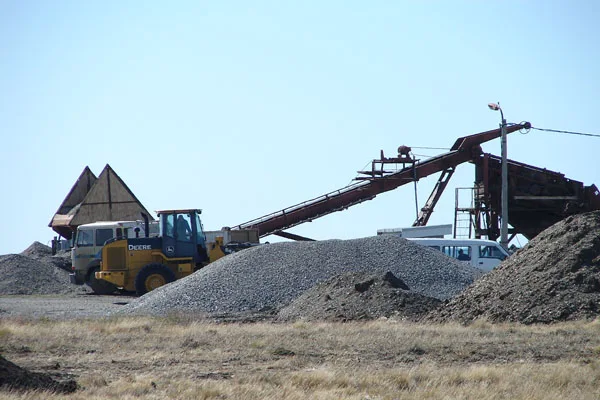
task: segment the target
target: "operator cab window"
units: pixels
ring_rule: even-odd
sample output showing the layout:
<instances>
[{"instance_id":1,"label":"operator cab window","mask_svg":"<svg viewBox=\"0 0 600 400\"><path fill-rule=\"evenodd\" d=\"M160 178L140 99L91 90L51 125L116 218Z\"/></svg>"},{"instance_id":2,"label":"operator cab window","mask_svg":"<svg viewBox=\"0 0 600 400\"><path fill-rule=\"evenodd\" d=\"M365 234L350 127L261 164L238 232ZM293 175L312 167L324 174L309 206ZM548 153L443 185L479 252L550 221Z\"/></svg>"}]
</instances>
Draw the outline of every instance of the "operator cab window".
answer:
<instances>
[{"instance_id":1,"label":"operator cab window","mask_svg":"<svg viewBox=\"0 0 600 400\"><path fill-rule=\"evenodd\" d=\"M463 261L471 261L471 250L470 246L443 246L442 249L443 253L458 260Z\"/></svg>"},{"instance_id":2,"label":"operator cab window","mask_svg":"<svg viewBox=\"0 0 600 400\"><path fill-rule=\"evenodd\" d=\"M197 228L196 237L196 243L200 245L204 246L205 240L205 234L204 234L200 216L199 214L196 214L196 230Z\"/></svg>"},{"instance_id":3,"label":"operator cab window","mask_svg":"<svg viewBox=\"0 0 600 400\"><path fill-rule=\"evenodd\" d=\"M96 232L96 246L103 246L105 242L113 237L113 233L112 229L108 228L109 229L97 229Z\"/></svg>"},{"instance_id":4,"label":"operator cab window","mask_svg":"<svg viewBox=\"0 0 600 400\"><path fill-rule=\"evenodd\" d=\"M506 256L498 247L494 246L480 246L480 258L493 258L503 260L507 257Z\"/></svg>"},{"instance_id":5,"label":"operator cab window","mask_svg":"<svg viewBox=\"0 0 600 400\"><path fill-rule=\"evenodd\" d=\"M94 230L79 230L77 234L77 239L76 243L77 247L89 247L93 246L94 242L93 237Z\"/></svg>"},{"instance_id":6,"label":"operator cab window","mask_svg":"<svg viewBox=\"0 0 600 400\"><path fill-rule=\"evenodd\" d=\"M163 229L164 235L168 237L175 238L175 215L173 214L170 214L166 215L162 215L160 220L162 224L164 220L165 226L160 228Z\"/></svg>"},{"instance_id":7,"label":"operator cab window","mask_svg":"<svg viewBox=\"0 0 600 400\"><path fill-rule=\"evenodd\" d=\"M178 241L184 241L188 242L192 241L192 237L191 218L190 214L178 214L176 224L176 237Z\"/></svg>"}]
</instances>

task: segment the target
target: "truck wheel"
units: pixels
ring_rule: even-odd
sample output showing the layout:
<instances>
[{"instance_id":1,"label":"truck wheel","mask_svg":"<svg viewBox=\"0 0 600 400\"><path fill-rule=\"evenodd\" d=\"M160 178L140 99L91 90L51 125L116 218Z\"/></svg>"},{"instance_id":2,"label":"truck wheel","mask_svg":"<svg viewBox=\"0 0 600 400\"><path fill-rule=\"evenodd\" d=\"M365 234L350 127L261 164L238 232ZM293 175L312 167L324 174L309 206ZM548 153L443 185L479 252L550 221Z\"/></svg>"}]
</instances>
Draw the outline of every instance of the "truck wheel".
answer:
<instances>
[{"instance_id":1,"label":"truck wheel","mask_svg":"<svg viewBox=\"0 0 600 400\"><path fill-rule=\"evenodd\" d=\"M152 263L143 267L137 275L135 279L135 287L137 295L142 295L168 283L175 281L176 278L174 272L165 265L156 263Z\"/></svg>"},{"instance_id":2,"label":"truck wheel","mask_svg":"<svg viewBox=\"0 0 600 400\"><path fill-rule=\"evenodd\" d=\"M107 281L95 278L95 272L100 272L100 267L95 267L90 269L90 272L86 283L96 294L101 295L105 295L110 294L116 291L117 287L113 284Z\"/></svg>"}]
</instances>

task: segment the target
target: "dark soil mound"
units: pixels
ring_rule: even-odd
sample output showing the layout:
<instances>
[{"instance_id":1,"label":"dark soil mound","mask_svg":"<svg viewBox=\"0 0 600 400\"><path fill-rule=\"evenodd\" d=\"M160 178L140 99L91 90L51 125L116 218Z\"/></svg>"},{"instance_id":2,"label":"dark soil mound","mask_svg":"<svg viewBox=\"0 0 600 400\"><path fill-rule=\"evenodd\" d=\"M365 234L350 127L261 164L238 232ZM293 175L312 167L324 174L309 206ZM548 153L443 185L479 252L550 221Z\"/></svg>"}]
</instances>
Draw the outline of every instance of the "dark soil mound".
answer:
<instances>
[{"instance_id":1,"label":"dark soil mound","mask_svg":"<svg viewBox=\"0 0 600 400\"><path fill-rule=\"evenodd\" d=\"M492 322L549 323L568 320L593 319L600 315L600 212L592 212L569 217L544 231L491 272L451 300L442 308L432 313L427 319L441 322L453 320L468 323L481 317Z\"/></svg>"},{"instance_id":2,"label":"dark soil mound","mask_svg":"<svg viewBox=\"0 0 600 400\"><path fill-rule=\"evenodd\" d=\"M77 384L74 380L70 380L63 382L59 382L55 380L47 374L30 372L24 369L7 360L0 355L0 388L5 388L15 390L42 390L63 393L73 393L77 388Z\"/></svg>"},{"instance_id":3,"label":"dark soil mound","mask_svg":"<svg viewBox=\"0 0 600 400\"><path fill-rule=\"evenodd\" d=\"M407 320L417 320L423 315L437 307L441 303L439 300L411 292L405 283L390 272L380 275L357 272L335 276L326 281L315 286L307 291L279 312L278 319L284 321L300 319L308 320L339 321L374 319L382 317L392 317Z\"/></svg>"}]
</instances>

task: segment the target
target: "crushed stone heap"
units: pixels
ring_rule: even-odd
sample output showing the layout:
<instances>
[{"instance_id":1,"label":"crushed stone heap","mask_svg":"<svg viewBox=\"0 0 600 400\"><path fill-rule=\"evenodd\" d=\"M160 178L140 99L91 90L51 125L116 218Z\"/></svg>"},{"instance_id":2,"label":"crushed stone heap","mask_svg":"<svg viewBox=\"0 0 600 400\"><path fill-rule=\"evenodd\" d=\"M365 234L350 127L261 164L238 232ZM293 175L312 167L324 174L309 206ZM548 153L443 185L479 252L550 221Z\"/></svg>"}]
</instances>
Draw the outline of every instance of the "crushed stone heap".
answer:
<instances>
[{"instance_id":1,"label":"crushed stone heap","mask_svg":"<svg viewBox=\"0 0 600 400\"><path fill-rule=\"evenodd\" d=\"M334 276L349 272L384 273L389 271L408 285L413 292L440 299L447 299L454 296L474 281L480 274L479 270L448 257L438 251L421 246L392 235L385 235L351 240L332 240L312 242L285 242L262 245L229 255L187 277L152 291L124 307L122 312L134 314L167 315L173 313L196 313L212 315L277 310L287 305L311 287Z\"/></svg>"},{"instance_id":2,"label":"crushed stone heap","mask_svg":"<svg viewBox=\"0 0 600 400\"><path fill-rule=\"evenodd\" d=\"M453 321L468 323L480 317L492 322L549 323L561 321L597 318L600 310L600 212L591 212L566 218L542 232L524 247L502 263L497 269L486 275L443 307L433 312L428 319L440 322Z\"/></svg>"},{"instance_id":3,"label":"crushed stone heap","mask_svg":"<svg viewBox=\"0 0 600 400\"><path fill-rule=\"evenodd\" d=\"M87 286L78 286L70 284L67 264L70 268L70 253L65 252L52 256L50 247L44 245L39 242L35 242L20 254L14 254L0 255L0 295L74 294L90 292Z\"/></svg>"},{"instance_id":4,"label":"crushed stone heap","mask_svg":"<svg viewBox=\"0 0 600 400\"><path fill-rule=\"evenodd\" d=\"M67 272L58 268L53 265L41 262L41 261L18 254L10 254L8 255L0 256L0 273L2 277L0 281L0 295L20 295L43 294L57 294L70 292L72 289Z\"/></svg>"},{"instance_id":5,"label":"crushed stone heap","mask_svg":"<svg viewBox=\"0 0 600 400\"><path fill-rule=\"evenodd\" d=\"M384 274L372 274L361 272L348 273L332 277L326 281L318 284L305 292L290 304L279 311L277 319L281 321L292 321L300 319L308 321L333 321L368 320L384 317L415 321L428 312L438 307L441 301L436 299L411 292L407 285L389 271Z\"/></svg>"},{"instance_id":6,"label":"crushed stone heap","mask_svg":"<svg viewBox=\"0 0 600 400\"><path fill-rule=\"evenodd\" d=\"M52 248L37 241L34 241L29 247L19 254L26 256L37 259L52 256Z\"/></svg>"},{"instance_id":7,"label":"crushed stone heap","mask_svg":"<svg viewBox=\"0 0 600 400\"><path fill-rule=\"evenodd\" d=\"M71 256L69 251L61 251L54 255L52 255L52 248L37 241L35 241L26 249L19 254L42 262L52 264L69 272L71 271Z\"/></svg>"}]
</instances>

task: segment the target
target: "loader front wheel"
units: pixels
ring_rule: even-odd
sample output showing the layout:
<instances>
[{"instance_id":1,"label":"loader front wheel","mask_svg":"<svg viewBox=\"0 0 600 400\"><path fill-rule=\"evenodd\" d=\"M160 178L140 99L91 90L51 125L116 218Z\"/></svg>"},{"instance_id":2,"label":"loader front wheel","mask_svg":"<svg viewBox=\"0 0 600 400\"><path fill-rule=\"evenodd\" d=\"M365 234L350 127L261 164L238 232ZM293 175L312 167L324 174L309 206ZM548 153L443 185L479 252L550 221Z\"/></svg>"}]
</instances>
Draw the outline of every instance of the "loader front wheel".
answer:
<instances>
[{"instance_id":1,"label":"loader front wheel","mask_svg":"<svg viewBox=\"0 0 600 400\"><path fill-rule=\"evenodd\" d=\"M142 295L168 283L175 281L176 278L174 272L165 265L156 263L152 263L143 267L137 275L135 279L135 287L137 295Z\"/></svg>"}]
</instances>

